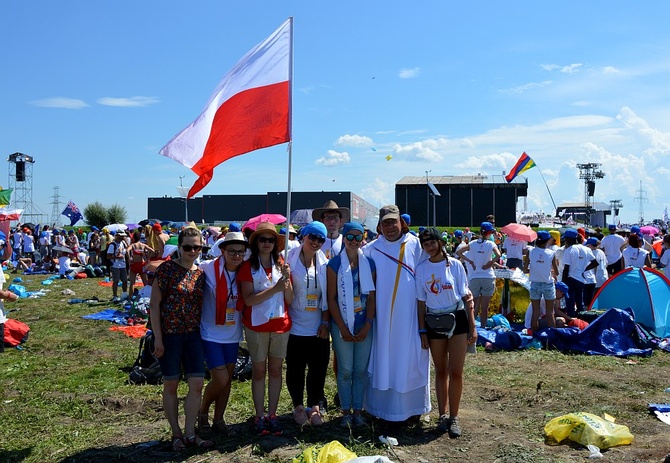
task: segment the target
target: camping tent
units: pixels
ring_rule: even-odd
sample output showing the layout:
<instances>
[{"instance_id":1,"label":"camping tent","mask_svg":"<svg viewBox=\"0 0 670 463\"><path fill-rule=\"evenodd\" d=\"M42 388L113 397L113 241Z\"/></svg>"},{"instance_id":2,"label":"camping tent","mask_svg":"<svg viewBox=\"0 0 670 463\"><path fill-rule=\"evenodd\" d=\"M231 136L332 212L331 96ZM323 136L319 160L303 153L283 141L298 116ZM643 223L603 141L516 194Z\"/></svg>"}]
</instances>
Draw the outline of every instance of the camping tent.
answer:
<instances>
[{"instance_id":1,"label":"camping tent","mask_svg":"<svg viewBox=\"0 0 670 463\"><path fill-rule=\"evenodd\" d=\"M608 309L614 307L622 308L631 307L635 315L635 321L662 338L670 337L670 281L661 273L652 269L627 268L607 280L596 294L588 310L595 309Z\"/></svg>"}]
</instances>

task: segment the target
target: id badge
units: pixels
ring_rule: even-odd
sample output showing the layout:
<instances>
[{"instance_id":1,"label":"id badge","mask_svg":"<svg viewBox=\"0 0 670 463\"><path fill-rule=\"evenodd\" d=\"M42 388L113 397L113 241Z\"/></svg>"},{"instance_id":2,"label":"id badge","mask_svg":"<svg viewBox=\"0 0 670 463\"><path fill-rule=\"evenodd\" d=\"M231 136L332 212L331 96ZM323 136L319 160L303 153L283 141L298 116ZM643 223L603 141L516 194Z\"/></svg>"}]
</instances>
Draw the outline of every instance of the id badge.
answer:
<instances>
[{"instance_id":1,"label":"id badge","mask_svg":"<svg viewBox=\"0 0 670 463\"><path fill-rule=\"evenodd\" d=\"M360 296L354 296L354 301L353 299L354 305L354 313L358 313L362 311L361 299Z\"/></svg>"},{"instance_id":2,"label":"id badge","mask_svg":"<svg viewBox=\"0 0 670 463\"><path fill-rule=\"evenodd\" d=\"M226 314L225 325L229 326L234 325L235 325L235 308L227 307L226 310Z\"/></svg>"},{"instance_id":3,"label":"id badge","mask_svg":"<svg viewBox=\"0 0 670 463\"><path fill-rule=\"evenodd\" d=\"M307 300L306 311L308 311L313 312L317 310L318 298L316 294L307 294L307 297L306 302Z\"/></svg>"},{"instance_id":4,"label":"id badge","mask_svg":"<svg viewBox=\"0 0 670 463\"><path fill-rule=\"evenodd\" d=\"M283 302L282 304L278 305L275 310L271 313L269 318L272 319L277 319L284 318L285 310Z\"/></svg>"}]
</instances>

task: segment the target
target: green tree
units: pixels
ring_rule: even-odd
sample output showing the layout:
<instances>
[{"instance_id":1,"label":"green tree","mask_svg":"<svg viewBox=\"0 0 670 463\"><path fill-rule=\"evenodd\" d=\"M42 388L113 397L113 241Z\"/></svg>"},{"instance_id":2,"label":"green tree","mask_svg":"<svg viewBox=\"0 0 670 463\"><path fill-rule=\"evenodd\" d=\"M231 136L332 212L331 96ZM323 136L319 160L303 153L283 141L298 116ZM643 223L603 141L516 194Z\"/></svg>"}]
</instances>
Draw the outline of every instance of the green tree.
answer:
<instances>
[{"instance_id":1,"label":"green tree","mask_svg":"<svg viewBox=\"0 0 670 463\"><path fill-rule=\"evenodd\" d=\"M100 202L96 201L87 205L84 209L83 213L86 221L90 226L96 226L100 229L107 224L108 211Z\"/></svg>"},{"instance_id":2,"label":"green tree","mask_svg":"<svg viewBox=\"0 0 670 463\"><path fill-rule=\"evenodd\" d=\"M107 219L109 224L120 223L125 223L127 215L126 208L116 204L111 206L107 210Z\"/></svg>"}]
</instances>

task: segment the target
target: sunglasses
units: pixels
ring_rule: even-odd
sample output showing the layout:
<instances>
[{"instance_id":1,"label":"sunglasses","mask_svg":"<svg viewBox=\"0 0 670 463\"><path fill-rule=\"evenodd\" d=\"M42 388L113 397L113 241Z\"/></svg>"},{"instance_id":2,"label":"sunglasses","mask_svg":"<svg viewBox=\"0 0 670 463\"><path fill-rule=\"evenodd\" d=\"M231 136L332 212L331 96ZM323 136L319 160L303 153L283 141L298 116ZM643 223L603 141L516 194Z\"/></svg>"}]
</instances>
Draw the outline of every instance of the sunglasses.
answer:
<instances>
[{"instance_id":1,"label":"sunglasses","mask_svg":"<svg viewBox=\"0 0 670 463\"><path fill-rule=\"evenodd\" d=\"M227 251L226 249L226 253L232 257L241 257L245 255L246 254L246 250L234 250L228 249Z\"/></svg>"},{"instance_id":2,"label":"sunglasses","mask_svg":"<svg viewBox=\"0 0 670 463\"><path fill-rule=\"evenodd\" d=\"M349 241L351 241L362 242L363 238L363 235L357 234L359 235L349 234L348 234L344 237Z\"/></svg>"},{"instance_id":3,"label":"sunglasses","mask_svg":"<svg viewBox=\"0 0 670 463\"><path fill-rule=\"evenodd\" d=\"M258 240L259 243L269 243L273 244L276 242L276 238L272 237L268 238L269 237L259 237Z\"/></svg>"},{"instance_id":4,"label":"sunglasses","mask_svg":"<svg viewBox=\"0 0 670 463\"><path fill-rule=\"evenodd\" d=\"M322 244L325 243L325 238L315 234L311 233L307 235L308 237L311 241L315 241Z\"/></svg>"},{"instance_id":5,"label":"sunglasses","mask_svg":"<svg viewBox=\"0 0 670 463\"><path fill-rule=\"evenodd\" d=\"M200 252L203 246L199 245L181 245L182 249L187 252Z\"/></svg>"}]
</instances>

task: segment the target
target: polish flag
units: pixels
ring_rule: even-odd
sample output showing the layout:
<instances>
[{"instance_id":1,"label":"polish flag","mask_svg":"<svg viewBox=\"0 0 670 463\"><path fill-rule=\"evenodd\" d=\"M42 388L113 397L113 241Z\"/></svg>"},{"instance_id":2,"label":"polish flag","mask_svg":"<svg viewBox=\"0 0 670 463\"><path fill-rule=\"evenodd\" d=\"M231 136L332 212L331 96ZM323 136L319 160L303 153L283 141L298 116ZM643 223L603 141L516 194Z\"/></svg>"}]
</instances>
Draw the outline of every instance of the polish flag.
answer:
<instances>
[{"instance_id":1,"label":"polish flag","mask_svg":"<svg viewBox=\"0 0 670 463\"><path fill-rule=\"evenodd\" d=\"M204 110L193 122L174 137L160 150L160 154L173 159L192 170L199 177L188 193L188 198L192 197L210 182L215 167L230 158L256 150L290 141L290 72L292 37L292 18L290 18L270 36L251 50L226 74L213 93Z\"/></svg>"}]
</instances>

